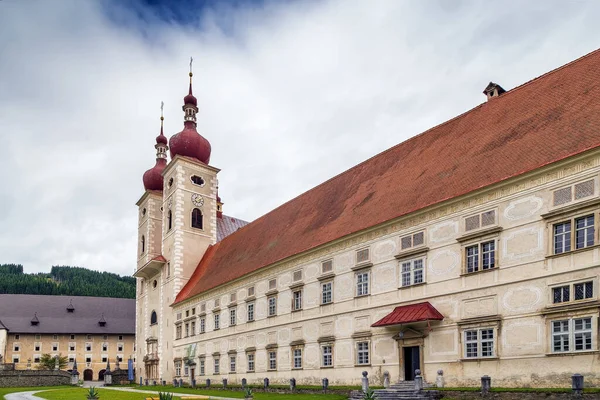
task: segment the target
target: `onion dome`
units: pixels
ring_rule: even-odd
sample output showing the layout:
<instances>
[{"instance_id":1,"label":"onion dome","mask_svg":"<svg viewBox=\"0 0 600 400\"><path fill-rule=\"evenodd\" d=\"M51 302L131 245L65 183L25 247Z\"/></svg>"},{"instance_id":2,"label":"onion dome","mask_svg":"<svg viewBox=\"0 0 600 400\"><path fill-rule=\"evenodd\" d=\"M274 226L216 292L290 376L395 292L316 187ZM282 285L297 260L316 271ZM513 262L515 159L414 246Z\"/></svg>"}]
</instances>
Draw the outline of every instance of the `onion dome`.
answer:
<instances>
[{"instance_id":1,"label":"onion dome","mask_svg":"<svg viewBox=\"0 0 600 400\"><path fill-rule=\"evenodd\" d=\"M167 139L163 133L163 124L164 118L162 115L162 109L163 105L161 103L161 128L160 133L156 138L156 143L155 147L157 151L155 165L144 173L143 178L143 182L145 190L163 191L163 180L162 173L167 164L167 156L166 152L168 148L167 143Z\"/></svg>"},{"instance_id":2,"label":"onion dome","mask_svg":"<svg viewBox=\"0 0 600 400\"><path fill-rule=\"evenodd\" d=\"M189 94L184 99L184 104L182 108L184 112L184 129L170 138L169 143L171 158L173 158L177 155L190 157L198 160L206 164L210 163L211 146L207 139L206 139L197 132L196 115L198 111L197 104L197 100L192 93L192 74L191 70L189 74L190 78Z\"/></svg>"}]
</instances>

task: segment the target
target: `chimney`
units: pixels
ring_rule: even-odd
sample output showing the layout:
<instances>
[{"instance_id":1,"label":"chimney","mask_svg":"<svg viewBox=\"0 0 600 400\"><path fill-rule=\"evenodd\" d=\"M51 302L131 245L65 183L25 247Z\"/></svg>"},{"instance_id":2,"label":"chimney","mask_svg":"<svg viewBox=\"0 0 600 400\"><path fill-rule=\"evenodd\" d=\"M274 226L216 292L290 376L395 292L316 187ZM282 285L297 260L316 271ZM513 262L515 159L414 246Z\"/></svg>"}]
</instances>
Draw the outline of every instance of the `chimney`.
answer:
<instances>
[{"instance_id":1,"label":"chimney","mask_svg":"<svg viewBox=\"0 0 600 400\"><path fill-rule=\"evenodd\" d=\"M506 92L500 85L493 82L490 82L484 90L483 92L487 97L488 101L493 98L499 97L501 95Z\"/></svg>"}]
</instances>

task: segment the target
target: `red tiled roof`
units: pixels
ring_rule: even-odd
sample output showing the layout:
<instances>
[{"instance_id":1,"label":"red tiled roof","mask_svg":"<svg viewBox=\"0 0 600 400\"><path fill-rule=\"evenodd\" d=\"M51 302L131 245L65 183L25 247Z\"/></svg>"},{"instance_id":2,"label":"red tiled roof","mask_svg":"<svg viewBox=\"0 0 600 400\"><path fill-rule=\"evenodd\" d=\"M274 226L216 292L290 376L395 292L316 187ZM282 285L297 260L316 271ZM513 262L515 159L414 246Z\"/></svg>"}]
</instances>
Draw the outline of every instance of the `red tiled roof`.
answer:
<instances>
[{"instance_id":1,"label":"red tiled roof","mask_svg":"<svg viewBox=\"0 0 600 400\"><path fill-rule=\"evenodd\" d=\"M600 49L579 59L492 99L461 115L385 151L325 182L257 219L215 245L200 262L190 280L178 295L175 302L179 302L274 263L345 236L476 190L600 146Z\"/></svg>"},{"instance_id":2,"label":"red tiled roof","mask_svg":"<svg viewBox=\"0 0 600 400\"><path fill-rule=\"evenodd\" d=\"M380 327L403 324L422 321L433 320L443 320L444 316L428 302L425 302L403 306L398 306L389 314L370 326L375 327Z\"/></svg>"}]
</instances>

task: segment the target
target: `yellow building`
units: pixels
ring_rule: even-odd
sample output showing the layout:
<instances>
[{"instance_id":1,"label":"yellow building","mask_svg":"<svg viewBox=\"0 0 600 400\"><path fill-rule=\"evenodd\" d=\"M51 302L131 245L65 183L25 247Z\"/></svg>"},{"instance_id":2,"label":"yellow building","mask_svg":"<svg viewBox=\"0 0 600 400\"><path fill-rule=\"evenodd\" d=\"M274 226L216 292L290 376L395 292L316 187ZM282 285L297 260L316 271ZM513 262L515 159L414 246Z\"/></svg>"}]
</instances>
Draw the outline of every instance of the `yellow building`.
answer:
<instances>
[{"instance_id":1,"label":"yellow building","mask_svg":"<svg viewBox=\"0 0 600 400\"><path fill-rule=\"evenodd\" d=\"M39 364L40 357L44 354L67 356L69 371L76 359L81 380L102 380L108 360L113 370L118 359L121 368L125 369L129 358L134 358L135 350L135 301L131 299L105 298L101 297L58 296L0 294L0 352L4 363L14 363L17 369L35 369Z\"/></svg>"},{"instance_id":2,"label":"yellow building","mask_svg":"<svg viewBox=\"0 0 600 400\"><path fill-rule=\"evenodd\" d=\"M139 201L137 324L138 375L153 379L218 379L283 382L295 377L299 384L319 384L325 376L333 384L357 384L365 370L373 383L381 383L386 370L394 381L412 380L419 368L425 380L434 383L440 369L448 386L476 385L486 373L499 386L568 386L572 373L582 373L588 383L600 385L598 333L600 254L599 230L600 190L600 51L596 51L509 91L492 82L484 89L485 101L471 110L383 152L295 198L249 224L224 216L217 192L217 168L209 165L211 145L196 132L197 101L190 90L184 101L185 129L168 140L162 133L157 139L157 165L144 175L145 192ZM222 235L226 221L238 223Z\"/></svg>"}]
</instances>

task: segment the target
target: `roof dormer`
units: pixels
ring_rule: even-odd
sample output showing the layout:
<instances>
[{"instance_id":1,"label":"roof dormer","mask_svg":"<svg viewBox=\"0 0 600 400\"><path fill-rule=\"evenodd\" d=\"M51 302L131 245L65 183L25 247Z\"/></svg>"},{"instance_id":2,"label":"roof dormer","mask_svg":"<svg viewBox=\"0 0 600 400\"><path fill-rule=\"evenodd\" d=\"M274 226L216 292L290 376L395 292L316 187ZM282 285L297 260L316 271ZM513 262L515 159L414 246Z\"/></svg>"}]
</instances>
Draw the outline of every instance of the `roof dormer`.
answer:
<instances>
[{"instance_id":1,"label":"roof dormer","mask_svg":"<svg viewBox=\"0 0 600 400\"><path fill-rule=\"evenodd\" d=\"M493 98L498 97L507 91L500 86L500 85L493 82L490 82L484 90L483 92L487 97L488 101Z\"/></svg>"}]
</instances>

